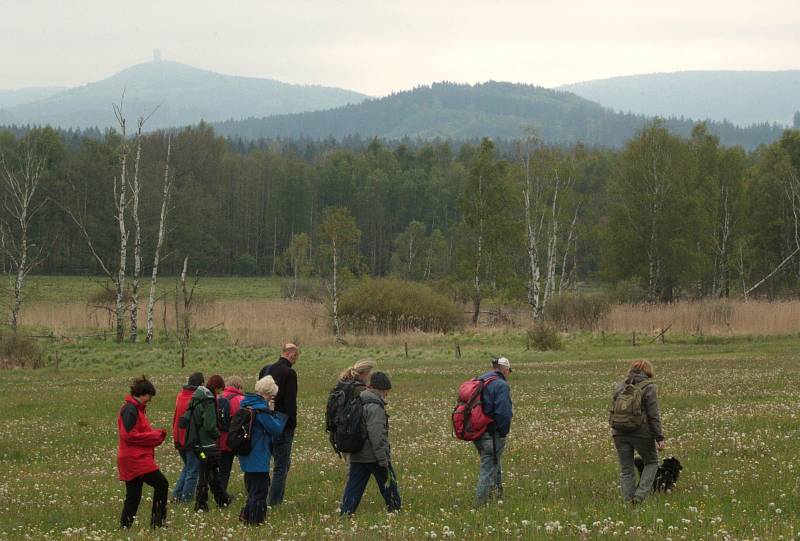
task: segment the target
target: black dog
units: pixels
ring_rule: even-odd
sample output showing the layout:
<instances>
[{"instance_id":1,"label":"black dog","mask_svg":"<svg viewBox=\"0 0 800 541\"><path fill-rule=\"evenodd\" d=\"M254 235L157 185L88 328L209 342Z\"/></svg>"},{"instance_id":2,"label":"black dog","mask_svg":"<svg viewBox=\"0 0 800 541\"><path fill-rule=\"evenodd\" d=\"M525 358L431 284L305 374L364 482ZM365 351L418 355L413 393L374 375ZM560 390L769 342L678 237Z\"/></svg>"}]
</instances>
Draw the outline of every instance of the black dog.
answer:
<instances>
[{"instance_id":1,"label":"black dog","mask_svg":"<svg viewBox=\"0 0 800 541\"><path fill-rule=\"evenodd\" d=\"M654 481L653 490L665 492L673 490L677 482L683 468L679 460L673 457L667 457L658 468ZM635 459L635 465L638 471L640 478L644 467L643 461L638 455Z\"/></svg>"}]
</instances>

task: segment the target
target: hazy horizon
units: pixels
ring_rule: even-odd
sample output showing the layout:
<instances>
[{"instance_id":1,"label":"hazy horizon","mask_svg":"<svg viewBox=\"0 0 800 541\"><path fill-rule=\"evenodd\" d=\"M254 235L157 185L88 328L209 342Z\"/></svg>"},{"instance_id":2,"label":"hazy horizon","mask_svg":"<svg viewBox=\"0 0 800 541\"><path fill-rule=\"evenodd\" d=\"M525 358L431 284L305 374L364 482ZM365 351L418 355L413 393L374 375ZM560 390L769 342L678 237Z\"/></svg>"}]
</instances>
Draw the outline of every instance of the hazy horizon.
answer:
<instances>
[{"instance_id":1,"label":"hazy horizon","mask_svg":"<svg viewBox=\"0 0 800 541\"><path fill-rule=\"evenodd\" d=\"M177 1L165 5L149 0L113 13L100 0L79 0L66 4L37 0L25 3L0 0L0 6L7 15L0 22L0 46L7 52L0 61L0 88L8 90L44 86L73 87L104 79L128 67L150 60L154 49L162 49L163 58L219 73L344 88L375 96L443 80L469 83L497 80L551 87L582 81L628 75L704 70L768 71L797 69L800 55L800 6L788 0L766 0L762 2L708 0L702 4L685 0L646 9L632 0L599 3L577 0L562 2L422 2L414 0L400 5L353 0L337 3L305 1L271 4L250 0L226 6L216 2Z\"/></svg>"}]
</instances>

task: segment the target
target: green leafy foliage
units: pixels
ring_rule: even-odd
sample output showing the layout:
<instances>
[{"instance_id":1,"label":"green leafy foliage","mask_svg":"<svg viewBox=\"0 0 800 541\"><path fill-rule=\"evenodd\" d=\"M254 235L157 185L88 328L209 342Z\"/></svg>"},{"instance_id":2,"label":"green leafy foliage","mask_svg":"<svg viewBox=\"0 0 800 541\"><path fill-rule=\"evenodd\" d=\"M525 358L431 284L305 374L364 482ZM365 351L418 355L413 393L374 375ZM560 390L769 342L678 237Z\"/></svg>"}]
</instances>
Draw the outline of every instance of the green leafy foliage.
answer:
<instances>
[{"instance_id":1,"label":"green leafy foliage","mask_svg":"<svg viewBox=\"0 0 800 541\"><path fill-rule=\"evenodd\" d=\"M354 332L377 334L393 334L410 331L437 332L448 332L461 326L463 319L462 310L446 297L435 292L423 284L395 279L368 279L349 289L341 298L339 313L345 329Z\"/></svg>"}]
</instances>

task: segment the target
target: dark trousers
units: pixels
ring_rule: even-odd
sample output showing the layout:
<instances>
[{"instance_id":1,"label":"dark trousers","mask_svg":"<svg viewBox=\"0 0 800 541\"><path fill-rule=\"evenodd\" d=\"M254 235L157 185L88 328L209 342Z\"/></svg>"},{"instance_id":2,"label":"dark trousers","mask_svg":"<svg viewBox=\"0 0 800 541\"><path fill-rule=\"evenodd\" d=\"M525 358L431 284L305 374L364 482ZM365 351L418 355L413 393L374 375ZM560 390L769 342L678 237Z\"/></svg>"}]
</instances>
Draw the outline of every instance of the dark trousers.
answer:
<instances>
[{"instance_id":1,"label":"dark trousers","mask_svg":"<svg viewBox=\"0 0 800 541\"><path fill-rule=\"evenodd\" d=\"M373 476L385 501L388 513L401 509L401 500L395 474L391 465L387 468L382 467L375 463L358 463L350 462L348 470L348 476L340 510L341 515L355 513L371 476Z\"/></svg>"},{"instance_id":2,"label":"dark trousers","mask_svg":"<svg viewBox=\"0 0 800 541\"><path fill-rule=\"evenodd\" d=\"M247 499L245 504L240 513L240 518L245 524L254 525L260 524L264 522L267 512L267 498L270 487L270 476L268 472L244 472L244 479L247 492Z\"/></svg>"},{"instance_id":3,"label":"dark trousers","mask_svg":"<svg viewBox=\"0 0 800 541\"><path fill-rule=\"evenodd\" d=\"M200 461L200 466L195 505L195 510L208 511L208 490L210 489L214 497L217 506L221 508L227 507L232 499L221 487L219 476L220 455L219 451L207 451L195 451Z\"/></svg>"},{"instance_id":4,"label":"dark trousers","mask_svg":"<svg viewBox=\"0 0 800 541\"><path fill-rule=\"evenodd\" d=\"M269 491L268 502L271 507L277 506L283 502L286 482L291 464L291 454L294 436L294 429L285 431L279 436L273 439L271 450L273 463L271 485Z\"/></svg>"},{"instance_id":5,"label":"dark trousers","mask_svg":"<svg viewBox=\"0 0 800 541\"><path fill-rule=\"evenodd\" d=\"M145 483L153 487L154 491L150 525L154 528L163 526L167 512L167 499L169 486L167 478L158 470L151 472L126 482L126 495L120 521L121 528L130 528L137 513L141 499L143 484Z\"/></svg>"},{"instance_id":6,"label":"dark trousers","mask_svg":"<svg viewBox=\"0 0 800 541\"><path fill-rule=\"evenodd\" d=\"M220 484L223 490L227 492L230 477L234 461L235 453L231 451L222 451L220 461L219 474Z\"/></svg>"}]
</instances>

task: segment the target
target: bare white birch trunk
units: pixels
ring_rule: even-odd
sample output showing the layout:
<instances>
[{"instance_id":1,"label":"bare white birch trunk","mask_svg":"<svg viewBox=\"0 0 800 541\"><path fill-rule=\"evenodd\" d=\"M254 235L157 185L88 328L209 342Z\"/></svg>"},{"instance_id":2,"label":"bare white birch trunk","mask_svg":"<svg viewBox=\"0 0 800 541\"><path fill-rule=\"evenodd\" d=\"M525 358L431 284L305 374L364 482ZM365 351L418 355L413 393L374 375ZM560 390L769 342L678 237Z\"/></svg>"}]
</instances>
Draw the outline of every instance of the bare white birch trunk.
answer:
<instances>
[{"instance_id":1,"label":"bare white birch trunk","mask_svg":"<svg viewBox=\"0 0 800 541\"><path fill-rule=\"evenodd\" d=\"M528 281L527 294L533 320L538 320L541 315L540 298L541 294L540 289L540 272L538 252L538 237L536 229L532 221L532 206L531 195L533 191L532 181L530 169L530 155L528 154L524 160L525 174L525 184L523 187L523 196L527 241L528 263L529 270Z\"/></svg>"},{"instance_id":2,"label":"bare white birch trunk","mask_svg":"<svg viewBox=\"0 0 800 541\"><path fill-rule=\"evenodd\" d=\"M557 247L559 227L559 212L558 201L560 189L560 177L556 171L555 178L554 192L551 207L551 222L550 233L548 241L547 258L547 271L544 294L541 304L541 309L544 310L548 301L553 295L555 287L555 272L557 257Z\"/></svg>"},{"instance_id":3,"label":"bare white birch trunk","mask_svg":"<svg viewBox=\"0 0 800 541\"><path fill-rule=\"evenodd\" d=\"M576 207L564 248L564 250L557 292L558 296L564 292L565 283L568 288L569 280L564 278L567 276L567 263L571 245L575 239L575 233L574 233L577 221L580 206L579 203Z\"/></svg>"},{"instance_id":4,"label":"bare white birch trunk","mask_svg":"<svg viewBox=\"0 0 800 541\"><path fill-rule=\"evenodd\" d=\"M472 320L473 326L478 323L482 298L481 293L481 282L480 278L483 246L484 224L483 212L479 210L479 227L476 250L476 265L474 281L473 315ZM482 203L482 176L479 174L479 186L478 201Z\"/></svg>"},{"instance_id":5,"label":"bare white birch trunk","mask_svg":"<svg viewBox=\"0 0 800 541\"><path fill-rule=\"evenodd\" d=\"M335 340L336 344L341 344L344 342L342 338L338 315L338 255L336 243L336 239L335 236L332 240L332 258L333 268L332 291L332 305Z\"/></svg>"},{"instance_id":6,"label":"bare white birch trunk","mask_svg":"<svg viewBox=\"0 0 800 541\"><path fill-rule=\"evenodd\" d=\"M134 168L134 175L131 186L133 199L133 207L132 214L134 226L134 266L132 280L130 311L130 342L136 342L138 338L138 302L139 282L141 270L141 251L142 247L141 230L139 215L139 198L140 190L139 177L141 153L142 135L142 130L144 122L144 118L140 118L138 123L137 138L137 147Z\"/></svg>"},{"instance_id":7,"label":"bare white birch trunk","mask_svg":"<svg viewBox=\"0 0 800 541\"><path fill-rule=\"evenodd\" d=\"M116 288L116 340L121 343L124 339L124 326L125 304L124 300L127 254L128 232L126 228L125 213L127 202L127 156L128 150L126 136L126 120L122 112L122 101L119 107L115 106L115 113L121 130L122 142L122 148L121 171L116 203L117 219L120 237L119 254L119 265L115 282ZM114 186L117 192L117 180L115 179Z\"/></svg>"},{"instance_id":8,"label":"bare white birch trunk","mask_svg":"<svg viewBox=\"0 0 800 541\"><path fill-rule=\"evenodd\" d=\"M29 256L29 227L34 216L42 207L47 199L38 204L33 203L39 184L41 175L44 165L44 161L36 155L35 151L29 144L26 148L20 176L11 170L2 158L2 162L8 196L8 200L4 200L4 205L9 215L16 222L19 241L10 240L11 246L6 246L5 229L2 235L2 250L10 258L13 265L12 269L16 269L13 286L13 297L10 318L11 331L16 332L19 324L19 316L23 302L23 291L25 279L30 271L40 262L43 251L41 247L37 258ZM10 235L15 233L9 230Z\"/></svg>"},{"instance_id":9,"label":"bare white birch trunk","mask_svg":"<svg viewBox=\"0 0 800 541\"><path fill-rule=\"evenodd\" d=\"M169 176L169 168L171 149L171 136L169 136L165 167L161 210L160 215L158 239L155 250L153 264L147 309L147 326L146 343L152 343L154 335L154 310L159 262L160 264L160 252L164 241L166 230L166 220L168 212L172 183Z\"/></svg>"}]
</instances>

